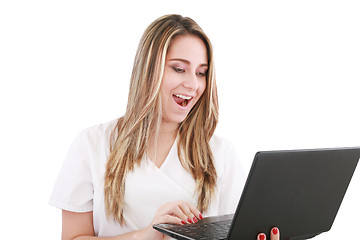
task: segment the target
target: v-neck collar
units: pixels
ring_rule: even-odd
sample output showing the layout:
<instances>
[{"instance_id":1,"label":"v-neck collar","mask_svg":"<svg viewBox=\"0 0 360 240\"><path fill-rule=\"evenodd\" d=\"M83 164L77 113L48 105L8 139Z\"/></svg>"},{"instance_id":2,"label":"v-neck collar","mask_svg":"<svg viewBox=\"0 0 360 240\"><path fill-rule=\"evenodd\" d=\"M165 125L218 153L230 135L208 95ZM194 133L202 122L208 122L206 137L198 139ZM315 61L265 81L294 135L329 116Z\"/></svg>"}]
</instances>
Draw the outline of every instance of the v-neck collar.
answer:
<instances>
[{"instance_id":1,"label":"v-neck collar","mask_svg":"<svg viewBox=\"0 0 360 240\"><path fill-rule=\"evenodd\" d=\"M154 168L160 171L161 171L166 168L166 167L169 163L167 162L172 161L173 161L174 157L173 156L177 154L177 138L176 138L171 148L164 161L160 166L161 167L157 167L155 163L151 161L147 154L146 157L146 161L150 163Z\"/></svg>"}]
</instances>

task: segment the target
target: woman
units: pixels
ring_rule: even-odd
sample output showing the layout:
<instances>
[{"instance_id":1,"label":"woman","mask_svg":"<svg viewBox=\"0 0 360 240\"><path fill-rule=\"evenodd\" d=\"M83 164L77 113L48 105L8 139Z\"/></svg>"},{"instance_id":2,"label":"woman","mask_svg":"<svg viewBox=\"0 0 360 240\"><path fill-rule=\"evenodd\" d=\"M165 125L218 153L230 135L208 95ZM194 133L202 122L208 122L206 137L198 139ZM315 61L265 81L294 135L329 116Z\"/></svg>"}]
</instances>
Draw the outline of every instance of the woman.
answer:
<instances>
[{"instance_id":1,"label":"woman","mask_svg":"<svg viewBox=\"0 0 360 240\"><path fill-rule=\"evenodd\" d=\"M213 135L218 119L218 104L215 80L212 47L210 41L200 27L191 18L184 18L178 15L168 15L155 20L146 30L140 42L135 59L131 80L127 109L125 115L118 120L86 129L79 134L72 145L56 184L50 204L63 209L62 239L169 239L153 229L151 225L158 223L189 224L199 221L205 216L225 214L234 212L241 193L237 183L244 183L244 176L234 147L224 140ZM271 240L279 239L279 233L271 233ZM259 234L258 239L265 239L263 234Z\"/></svg>"}]
</instances>

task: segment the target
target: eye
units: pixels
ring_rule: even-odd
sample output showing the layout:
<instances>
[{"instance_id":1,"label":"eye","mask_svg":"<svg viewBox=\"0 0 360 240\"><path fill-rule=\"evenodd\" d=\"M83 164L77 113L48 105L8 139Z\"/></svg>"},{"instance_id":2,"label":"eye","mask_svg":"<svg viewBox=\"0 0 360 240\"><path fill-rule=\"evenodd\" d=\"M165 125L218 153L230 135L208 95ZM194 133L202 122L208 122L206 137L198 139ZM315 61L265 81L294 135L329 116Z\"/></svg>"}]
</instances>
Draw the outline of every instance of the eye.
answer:
<instances>
[{"instance_id":1,"label":"eye","mask_svg":"<svg viewBox=\"0 0 360 240\"><path fill-rule=\"evenodd\" d=\"M197 75L201 77L206 77L207 73L208 72L198 72Z\"/></svg>"},{"instance_id":2,"label":"eye","mask_svg":"<svg viewBox=\"0 0 360 240\"><path fill-rule=\"evenodd\" d=\"M174 71L180 73L184 72L184 69L179 67L173 67Z\"/></svg>"}]
</instances>

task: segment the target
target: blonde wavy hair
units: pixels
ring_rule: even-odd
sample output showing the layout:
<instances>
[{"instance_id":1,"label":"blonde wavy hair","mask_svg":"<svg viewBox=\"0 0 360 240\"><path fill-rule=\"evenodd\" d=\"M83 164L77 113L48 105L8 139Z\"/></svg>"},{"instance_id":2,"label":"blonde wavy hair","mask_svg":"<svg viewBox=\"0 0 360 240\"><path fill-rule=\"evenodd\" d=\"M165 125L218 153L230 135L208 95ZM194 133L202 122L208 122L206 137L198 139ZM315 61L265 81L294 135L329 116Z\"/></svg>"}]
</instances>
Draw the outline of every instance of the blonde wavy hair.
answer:
<instances>
[{"instance_id":1,"label":"blonde wavy hair","mask_svg":"<svg viewBox=\"0 0 360 240\"><path fill-rule=\"evenodd\" d=\"M217 176L213 161L213 157L209 142L215 130L218 120L218 101L213 59L213 52L211 42L197 23L193 19L176 15L166 15L155 20L145 31L139 44L134 63L131 79L127 108L124 116L119 119L115 128L111 135L110 154L107 162L104 187L105 207L107 216L122 224L125 223L123 214L124 210L125 181L127 173L133 170L136 164L140 165L142 159L147 150L150 136L155 133L156 137L162 119L160 89L164 70L166 55L170 45L177 36L184 35L196 36L202 39L207 49L208 63L208 69L206 77L206 88L203 94L189 113L185 120L178 125L178 153L181 164L192 176L196 183L196 189L198 196L197 208L202 212L207 210L215 191Z\"/></svg>"}]
</instances>

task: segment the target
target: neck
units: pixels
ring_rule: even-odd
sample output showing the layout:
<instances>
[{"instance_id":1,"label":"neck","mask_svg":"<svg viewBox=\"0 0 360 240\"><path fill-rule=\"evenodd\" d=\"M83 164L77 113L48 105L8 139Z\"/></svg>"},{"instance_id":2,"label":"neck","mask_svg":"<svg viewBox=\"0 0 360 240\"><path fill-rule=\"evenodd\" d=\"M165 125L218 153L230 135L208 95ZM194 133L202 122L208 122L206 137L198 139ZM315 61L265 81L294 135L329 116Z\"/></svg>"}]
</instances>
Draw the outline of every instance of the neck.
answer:
<instances>
[{"instance_id":1,"label":"neck","mask_svg":"<svg viewBox=\"0 0 360 240\"><path fill-rule=\"evenodd\" d=\"M165 160L171 148L171 147L174 143L177 133L177 124L174 124L166 123L163 121L160 126L157 136L156 137L154 132L150 138L150 141L147 149L147 153L151 161L155 163L159 168Z\"/></svg>"},{"instance_id":2,"label":"neck","mask_svg":"<svg viewBox=\"0 0 360 240\"><path fill-rule=\"evenodd\" d=\"M160 125L156 136L155 130L156 128L155 126L151 126L152 131L150 135L150 143L154 143L156 140L162 142L164 142L161 140L168 141L171 139L175 140L177 134L178 124L174 123L170 123L163 121L162 121Z\"/></svg>"},{"instance_id":3,"label":"neck","mask_svg":"<svg viewBox=\"0 0 360 240\"><path fill-rule=\"evenodd\" d=\"M160 126L160 128L158 134L158 138L173 138L175 137L177 132L178 124L170 123L165 122L163 121Z\"/></svg>"},{"instance_id":4,"label":"neck","mask_svg":"<svg viewBox=\"0 0 360 240\"><path fill-rule=\"evenodd\" d=\"M163 121L160 125L160 127L158 130L157 137L153 131L153 133L150 139L152 144L155 144L156 141L157 143L157 145L164 145L163 144L167 145L167 143L172 143L174 142L177 135L177 131L178 125L179 124L167 123ZM152 146L154 147L156 145ZM158 149L159 146L157 146Z\"/></svg>"}]
</instances>

